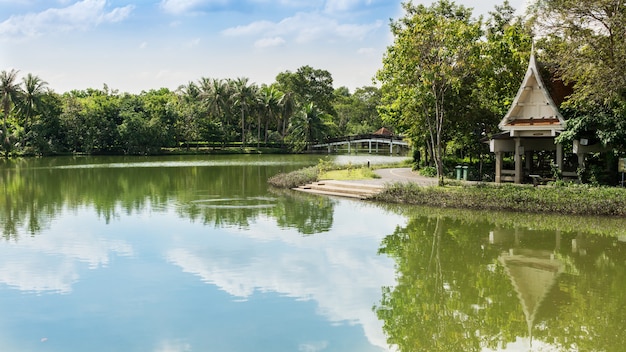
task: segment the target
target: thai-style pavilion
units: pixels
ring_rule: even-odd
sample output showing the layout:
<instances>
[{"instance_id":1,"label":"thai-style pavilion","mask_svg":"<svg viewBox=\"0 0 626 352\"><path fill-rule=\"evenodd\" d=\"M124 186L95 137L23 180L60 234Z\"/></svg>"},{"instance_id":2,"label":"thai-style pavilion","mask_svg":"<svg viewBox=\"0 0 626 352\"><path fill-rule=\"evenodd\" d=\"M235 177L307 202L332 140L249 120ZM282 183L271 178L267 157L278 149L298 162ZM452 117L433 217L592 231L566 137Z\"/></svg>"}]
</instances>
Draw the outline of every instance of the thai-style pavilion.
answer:
<instances>
[{"instance_id":1,"label":"thai-style pavilion","mask_svg":"<svg viewBox=\"0 0 626 352\"><path fill-rule=\"evenodd\" d=\"M562 145L555 142L555 138L565 129L565 121L558 108L565 98L571 93L570 89L560 81L554 80L547 80L550 86L545 84L533 53L530 58L527 70L521 85L510 108L499 124L499 128L504 131L493 136L490 141L490 151L495 153L496 168L495 173L495 182L511 181L517 183L522 183L527 176L541 176L546 177L550 170L550 160L545 160L546 153L550 155L551 162L561 171L564 176L576 176L576 165L564 171L564 158ZM513 154L514 168L505 168L503 161L506 153ZM573 152L578 154L578 164L584 162L584 153L589 151L579 148ZM580 146L576 141L575 148ZM541 158L537 157L541 153Z\"/></svg>"}]
</instances>

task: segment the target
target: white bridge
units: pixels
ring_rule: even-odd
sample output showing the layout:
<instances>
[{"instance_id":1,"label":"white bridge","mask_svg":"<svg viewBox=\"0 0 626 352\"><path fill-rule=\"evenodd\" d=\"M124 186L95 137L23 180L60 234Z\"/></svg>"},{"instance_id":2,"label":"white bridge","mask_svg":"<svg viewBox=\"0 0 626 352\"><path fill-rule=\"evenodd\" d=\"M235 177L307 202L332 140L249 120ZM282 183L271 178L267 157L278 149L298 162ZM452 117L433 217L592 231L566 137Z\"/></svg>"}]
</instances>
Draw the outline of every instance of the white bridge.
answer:
<instances>
[{"instance_id":1,"label":"white bridge","mask_svg":"<svg viewBox=\"0 0 626 352\"><path fill-rule=\"evenodd\" d=\"M408 148L409 144L400 136L373 134L364 134L362 135L358 135L334 138L327 140L326 142L314 144L310 147L315 148L327 148L329 154L335 147L347 145L348 153L351 153L352 145L355 144L356 150L360 146L363 148L366 144L370 155L374 150L375 154L379 152L379 144L389 148L389 154L393 154L395 145L398 149L403 147Z\"/></svg>"}]
</instances>

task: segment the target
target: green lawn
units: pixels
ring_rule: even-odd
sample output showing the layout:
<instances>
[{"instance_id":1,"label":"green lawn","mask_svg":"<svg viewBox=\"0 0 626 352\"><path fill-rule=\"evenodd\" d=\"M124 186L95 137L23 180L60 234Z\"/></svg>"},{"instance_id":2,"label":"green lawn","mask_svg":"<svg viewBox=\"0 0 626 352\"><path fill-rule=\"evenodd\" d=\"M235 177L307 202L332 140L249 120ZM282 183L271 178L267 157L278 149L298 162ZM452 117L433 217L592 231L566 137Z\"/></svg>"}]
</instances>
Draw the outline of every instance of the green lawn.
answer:
<instances>
[{"instance_id":1,"label":"green lawn","mask_svg":"<svg viewBox=\"0 0 626 352\"><path fill-rule=\"evenodd\" d=\"M318 179L322 180L326 179L339 180L358 180L367 179L380 178L371 169L367 168L359 168L355 169L333 170L324 172L319 175Z\"/></svg>"}]
</instances>

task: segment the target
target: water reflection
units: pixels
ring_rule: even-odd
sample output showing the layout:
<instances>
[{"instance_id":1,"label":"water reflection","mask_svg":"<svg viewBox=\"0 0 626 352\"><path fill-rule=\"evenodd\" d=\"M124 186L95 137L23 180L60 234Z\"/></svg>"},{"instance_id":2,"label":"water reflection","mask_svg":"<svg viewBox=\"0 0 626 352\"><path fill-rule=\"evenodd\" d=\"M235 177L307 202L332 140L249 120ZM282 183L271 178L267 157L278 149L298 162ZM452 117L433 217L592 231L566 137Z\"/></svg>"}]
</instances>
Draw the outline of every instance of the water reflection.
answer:
<instances>
[{"instance_id":1,"label":"water reflection","mask_svg":"<svg viewBox=\"0 0 626 352\"><path fill-rule=\"evenodd\" d=\"M49 166L26 164L0 169L0 180L7 191L0 197L0 219L5 226L4 241L0 241L0 350L37 350L44 347L53 351L158 350L292 351L303 350L338 350L379 351L387 348L381 324L370 307L379 299L380 285L393 285L393 263L389 258L375 255L380 239L405 219L400 215L380 209L374 205L267 189L266 177L288 168L299 168L303 163L236 163L199 166L181 163L176 167L90 167L107 163L101 161L71 168L60 162Z\"/></svg>"},{"instance_id":2,"label":"water reflection","mask_svg":"<svg viewBox=\"0 0 626 352\"><path fill-rule=\"evenodd\" d=\"M380 251L396 260L397 284L393 287L385 287L376 311L382 322L390 344L403 351L526 351L530 350L553 351L607 351L620 350L624 344L626 287L625 244L618 237L606 236L579 231L563 231L549 226L562 220L548 218L536 229L505 219L506 215L476 214L472 217L450 215L425 215L413 217L406 227L400 227L383 241ZM587 219L590 227L602 233L597 219ZM608 225L607 229L610 233L615 229Z\"/></svg>"},{"instance_id":3,"label":"water reflection","mask_svg":"<svg viewBox=\"0 0 626 352\"><path fill-rule=\"evenodd\" d=\"M287 351L302 350L415 351L620 350L625 338L626 259L626 219L598 219L438 210L430 208L391 207L267 189L267 176L303 166L303 161L253 159L249 162L151 159L150 165L122 167L102 167L120 162L119 158L74 161L82 167L69 168L70 160L43 160L0 168L0 219L5 240L0 245L0 350L39 350L42 342L55 351L90 350L260 350Z\"/></svg>"},{"instance_id":4,"label":"water reflection","mask_svg":"<svg viewBox=\"0 0 626 352\"><path fill-rule=\"evenodd\" d=\"M289 206L290 199L284 202L268 196L267 178L277 173L316 163L318 157L304 158L294 158L290 156L259 157L251 156L218 156L204 157L129 158L50 158L31 160L0 161L0 182L3 186L3 192L0 196L0 222L2 226L2 234L5 239L16 239L22 234L35 235L67 209L93 206L100 217L109 222L123 213L138 213L149 207L154 211L164 211L172 207L183 217L215 226L248 226L250 221L261 215L274 215L284 226L301 226L301 232L310 234L328 228L332 220L332 202L322 201L298 201L298 207Z\"/></svg>"}]
</instances>

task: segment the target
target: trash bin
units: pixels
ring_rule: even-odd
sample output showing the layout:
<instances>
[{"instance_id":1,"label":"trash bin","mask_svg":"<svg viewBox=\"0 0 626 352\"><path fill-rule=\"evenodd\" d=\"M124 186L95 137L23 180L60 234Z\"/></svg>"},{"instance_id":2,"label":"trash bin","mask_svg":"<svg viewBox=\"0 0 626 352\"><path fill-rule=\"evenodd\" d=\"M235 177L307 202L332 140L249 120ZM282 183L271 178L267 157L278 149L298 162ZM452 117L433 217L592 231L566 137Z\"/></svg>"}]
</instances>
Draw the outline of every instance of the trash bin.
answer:
<instances>
[{"instance_id":1,"label":"trash bin","mask_svg":"<svg viewBox=\"0 0 626 352\"><path fill-rule=\"evenodd\" d=\"M463 166L462 168L463 170L462 175L463 173L462 179L466 181L468 178L468 166Z\"/></svg>"},{"instance_id":2,"label":"trash bin","mask_svg":"<svg viewBox=\"0 0 626 352\"><path fill-rule=\"evenodd\" d=\"M455 168L456 172L456 180L460 180L461 178L462 167L461 165L457 165Z\"/></svg>"}]
</instances>

